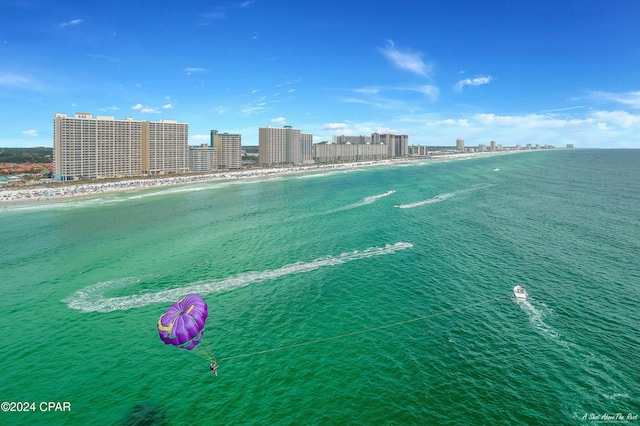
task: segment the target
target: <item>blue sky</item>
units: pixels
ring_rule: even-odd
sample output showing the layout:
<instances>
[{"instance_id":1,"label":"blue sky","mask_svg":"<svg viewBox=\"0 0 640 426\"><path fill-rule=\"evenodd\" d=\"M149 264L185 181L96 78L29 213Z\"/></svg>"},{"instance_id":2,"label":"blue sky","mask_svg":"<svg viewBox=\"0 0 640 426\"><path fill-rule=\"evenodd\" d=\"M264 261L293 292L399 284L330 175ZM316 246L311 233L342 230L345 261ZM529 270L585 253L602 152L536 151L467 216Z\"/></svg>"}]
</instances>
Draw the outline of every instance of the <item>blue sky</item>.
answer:
<instances>
[{"instance_id":1,"label":"blue sky","mask_svg":"<svg viewBox=\"0 0 640 426\"><path fill-rule=\"evenodd\" d=\"M314 142L330 140L333 135L369 135L373 132L407 134L411 145L454 145L456 138L464 138L468 147L495 141L506 146L530 143L608 148L640 148L640 0L435 1L431 0L326 0L152 1L0 0L0 147L52 146L53 113L89 112L93 114L149 120L171 119L189 123L190 146L208 142L209 130L242 134L243 145L258 145L258 127L290 125L314 136Z\"/></svg>"}]
</instances>

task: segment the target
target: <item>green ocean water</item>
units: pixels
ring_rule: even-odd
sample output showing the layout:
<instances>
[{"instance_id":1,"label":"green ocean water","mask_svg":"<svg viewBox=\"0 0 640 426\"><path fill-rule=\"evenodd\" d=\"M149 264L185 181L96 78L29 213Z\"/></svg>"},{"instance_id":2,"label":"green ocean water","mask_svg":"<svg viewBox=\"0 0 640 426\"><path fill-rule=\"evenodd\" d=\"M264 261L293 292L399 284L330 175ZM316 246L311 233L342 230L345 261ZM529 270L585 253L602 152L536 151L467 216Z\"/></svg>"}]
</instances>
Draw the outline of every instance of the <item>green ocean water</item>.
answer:
<instances>
[{"instance_id":1,"label":"green ocean water","mask_svg":"<svg viewBox=\"0 0 640 426\"><path fill-rule=\"evenodd\" d=\"M205 183L108 194L67 200L6 204L0 214L0 334L0 399L26 411L0 411L0 424L341 425L467 425L640 423L640 150L560 150L504 155L446 162L418 161L405 164L240 181ZM208 360L162 343L156 332L157 319L172 302L195 291L210 305L205 336L220 364L217 378L210 373ZM516 303L513 286L525 285L531 299ZM45 403L57 402L71 411L56 411Z\"/></svg>"}]
</instances>

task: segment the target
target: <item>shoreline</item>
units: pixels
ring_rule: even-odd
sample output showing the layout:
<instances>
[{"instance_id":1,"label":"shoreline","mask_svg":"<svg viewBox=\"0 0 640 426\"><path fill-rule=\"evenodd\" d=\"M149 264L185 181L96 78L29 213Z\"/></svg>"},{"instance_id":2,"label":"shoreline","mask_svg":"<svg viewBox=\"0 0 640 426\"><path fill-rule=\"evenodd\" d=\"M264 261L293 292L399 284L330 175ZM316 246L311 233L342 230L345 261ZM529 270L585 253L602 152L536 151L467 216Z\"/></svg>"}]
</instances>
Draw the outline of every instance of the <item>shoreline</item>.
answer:
<instances>
[{"instance_id":1,"label":"shoreline","mask_svg":"<svg viewBox=\"0 0 640 426\"><path fill-rule=\"evenodd\" d=\"M419 161L436 161L465 159L486 156L501 155L524 152L536 152L523 150L524 151L510 151L454 154L444 154L426 158L422 157L341 163L301 165L271 168L245 169L222 172L215 172L204 174L175 176L167 177L125 178L121 180L109 182L92 181L91 183L82 183L75 181L59 186L40 185L0 190L0 203L38 201L57 199L74 198L113 192L137 190L159 187L216 181L262 178L269 178L292 174L296 174L323 171L344 170L396 164Z\"/></svg>"}]
</instances>

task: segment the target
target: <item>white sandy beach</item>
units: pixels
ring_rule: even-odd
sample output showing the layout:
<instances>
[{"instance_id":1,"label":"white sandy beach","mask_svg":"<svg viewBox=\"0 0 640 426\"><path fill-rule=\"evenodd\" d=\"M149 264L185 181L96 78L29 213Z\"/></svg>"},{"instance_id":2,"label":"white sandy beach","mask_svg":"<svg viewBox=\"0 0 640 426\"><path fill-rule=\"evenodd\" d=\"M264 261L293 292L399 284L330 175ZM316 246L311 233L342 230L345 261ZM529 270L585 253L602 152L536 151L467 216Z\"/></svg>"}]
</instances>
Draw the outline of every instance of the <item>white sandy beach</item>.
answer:
<instances>
[{"instance_id":1,"label":"white sandy beach","mask_svg":"<svg viewBox=\"0 0 640 426\"><path fill-rule=\"evenodd\" d=\"M0 190L0 203L16 201L23 201L85 196L118 191L128 191L163 186L205 182L209 181L260 178L267 178L285 175L331 170L341 170L417 161L428 161L455 160L481 156L505 154L519 152L532 152L530 151L503 151L499 152L468 153L436 155L427 158L410 158L330 164L317 164L272 168L261 168L222 172L214 172L205 174L180 176L144 178L135 178L106 182L97 181L83 182L76 181L66 182L62 185L46 185L24 186L13 188L7 188Z\"/></svg>"}]
</instances>

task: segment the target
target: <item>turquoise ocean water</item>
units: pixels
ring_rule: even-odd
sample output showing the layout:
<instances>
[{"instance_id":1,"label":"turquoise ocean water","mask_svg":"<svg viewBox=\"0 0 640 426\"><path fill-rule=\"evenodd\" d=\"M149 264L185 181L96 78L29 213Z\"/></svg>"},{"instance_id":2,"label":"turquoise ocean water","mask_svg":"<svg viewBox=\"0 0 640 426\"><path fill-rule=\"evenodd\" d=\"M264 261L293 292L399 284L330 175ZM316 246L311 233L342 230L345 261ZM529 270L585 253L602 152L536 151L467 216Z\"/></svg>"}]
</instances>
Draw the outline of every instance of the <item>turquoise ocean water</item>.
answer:
<instances>
[{"instance_id":1,"label":"turquoise ocean water","mask_svg":"<svg viewBox=\"0 0 640 426\"><path fill-rule=\"evenodd\" d=\"M396 165L228 182L216 182L108 194L68 200L9 204L0 214L2 253L0 260L0 399L30 412L0 412L0 424L132 424L144 420L158 424L283 425L295 424L480 425L640 423L640 379L640 150L560 150L496 156L447 162L419 161ZM192 292L201 294L210 307L205 336L219 362L219 378L210 374L208 360L160 342L156 330L157 319L171 303ZM531 299L516 303L513 286L525 285ZM55 411L55 402L71 411Z\"/></svg>"}]
</instances>

